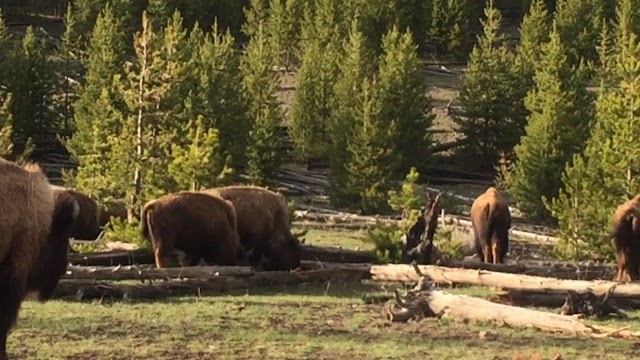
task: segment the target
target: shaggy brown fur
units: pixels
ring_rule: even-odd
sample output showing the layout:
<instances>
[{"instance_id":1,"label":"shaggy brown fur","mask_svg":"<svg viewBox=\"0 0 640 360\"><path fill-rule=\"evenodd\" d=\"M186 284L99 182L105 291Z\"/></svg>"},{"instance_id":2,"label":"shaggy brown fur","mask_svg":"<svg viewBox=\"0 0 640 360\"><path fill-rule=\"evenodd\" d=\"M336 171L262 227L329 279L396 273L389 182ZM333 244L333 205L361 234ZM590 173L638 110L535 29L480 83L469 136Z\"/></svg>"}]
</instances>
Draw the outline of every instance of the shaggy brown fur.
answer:
<instances>
[{"instance_id":1,"label":"shaggy brown fur","mask_svg":"<svg viewBox=\"0 0 640 360\"><path fill-rule=\"evenodd\" d=\"M70 195L63 193L55 194L42 170L37 165L29 164L23 168L12 162L0 158L0 359L7 360L6 343L9 330L15 325L22 300L30 292L37 292L39 301L46 301L51 297L59 279L66 269L69 231L79 211L77 202Z\"/></svg>"},{"instance_id":2,"label":"shaggy brown fur","mask_svg":"<svg viewBox=\"0 0 640 360\"><path fill-rule=\"evenodd\" d=\"M250 257L252 266L258 267L260 265L266 270L290 270L300 267L301 249L299 241L291 234L288 211L287 201L285 196L262 187L241 185L237 185L204 190L205 192L216 194L233 203L238 217L238 232L242 243L245 249L253 252Z\"/></svg>"},{"instance_id":3,"label":"shaggy brown fur","mask_svg":"<svg viewBox=\"0 0 640 360\"><path fill-rule=\"evenodd\" d=\"M101 232L100 218L101 214L100 209L96 201L87 195L76 190L58 186L53 186L54 191L59 192L65 192L72 196L75 199L79 206L79 213L77 218L73 225L69 236L80 240L95 240Z\"/></svg>"},{"instance_id":4,"label":"shaggy brown fur","mask_svg":"<svg viewBox=\"0 0 640 360\"><path fill-rule=\"evenodd\" d=\"M483 194L476 198L472 205L470 215L474 233L476 253L486 263L492 263L496 264L504 262L504 257L508 251L509 243L508 231L511 225L511 217L507 201L502 196L498 190L493 187L489 187Z\"/></svg>"},{"instance_id":5,"label":"shaggy brown fur","mask_svg":"<svg viewBox=\"0 0 640 360\"><path fill-rule=\"evenodd\" d=\"M634 281L639 279L640 255L640 195L636 195L635 197L618 206L612 218L611 225L612 229L605 241L613 239L618 266L615 281Z\"/></svg>"},{"instance_id":6,"label":"shaggy brown fur","mask_svg":"<svg viewBox=\"0 0 640 360\"><path fill-rule=\"evenodd\" d=\"M184 254L179 258L181 266L196 266L202 260L209 265L248 265L248 260L245 252L241 245L238 237L235 211L231 203L213 195L197 192L188 191L165 195L144 205L142 213L141 228L142 236L147 239L151 239L154 249L157 268L167 267L166 258L176 249Z\"/></svg>"}]
</instances>

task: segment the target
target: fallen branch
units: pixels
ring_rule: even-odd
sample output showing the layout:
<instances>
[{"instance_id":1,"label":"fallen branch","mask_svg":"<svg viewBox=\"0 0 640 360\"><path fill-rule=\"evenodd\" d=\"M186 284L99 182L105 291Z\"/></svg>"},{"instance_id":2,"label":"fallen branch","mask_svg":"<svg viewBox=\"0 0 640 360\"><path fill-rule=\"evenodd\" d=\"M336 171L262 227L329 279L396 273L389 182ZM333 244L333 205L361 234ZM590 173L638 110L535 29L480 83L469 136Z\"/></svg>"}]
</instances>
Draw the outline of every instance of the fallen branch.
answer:
<instances>
[{"instance_id":1,"label":"fallen branch","mask_svg":"<svg viewBox=\"0 0 640 360\"><path fill-rule=\"evenodd\" d=\"M410 293L403 297L396 292L396 304L386 307L388 318L393 321L406 321L427 316L436 316L463 322L474 321L492 322L504 326L523 328L535 328L544 332L574 334L596 338L611 337L640 339L640 332L633 332L622 329L614 329L586 324L579 320L574 316L556 314L495 303L482 299L464 295L455 295L430 288L427 276L421 273L423 267L414 266L414 274L419 278L418 285Z\"/></svg>"},{"instance_id":2,"label":"fallen branch","mask_svg":"<svg viewBox=\"0 0 640 360\"><path fill-rule=\"evenodd\" d=\"M195 266L191 267L157 268L154 266L120 266L112 267L96 266L92 267L69 265L67 271L61 279L82 279L105 280L142 280L175 279L210 278L220 276L252 276L254 272L251 267L219 266Z\"/></svg>"},{"instance_id":3,"label":"fallen branch","mask_svg":"<svg viewBox=\"0 0 640 360\"><path fill-rule=\"evenodd\" d=\"M193 296L214 295L240 289L253 289L270 286L285 285L291 285L303 283L328 282L336 283L345 282L361 282L363 273L359 271L350 271L343 269L322 269L309 271L289 272L282 271L266 272L256 272L251 275L238 278L227 276L221 276L205 279L174 280L133 285L91 281L87 280L72 280L66 279L60 280L53 297L79 301L106 297L118 299L155 299L176 296Z\"/></svg>"},{"instance_id":4,"label":"fallen branch","mask_svg":"<svg viewBox=\"0 0 640 360\"><path fill-rule=\"evenodd\" d=\"M614 314L621 318L628 318L628 316L614 306L609 303L611 293L616 289L614 285L601 299L590 291L580 293L571 290L567 292L566 300L560 310L560 314L565 315L582 315L588 317L594 316L600 318L607 317L611 314Z\"/></svg>"}]
</instances>

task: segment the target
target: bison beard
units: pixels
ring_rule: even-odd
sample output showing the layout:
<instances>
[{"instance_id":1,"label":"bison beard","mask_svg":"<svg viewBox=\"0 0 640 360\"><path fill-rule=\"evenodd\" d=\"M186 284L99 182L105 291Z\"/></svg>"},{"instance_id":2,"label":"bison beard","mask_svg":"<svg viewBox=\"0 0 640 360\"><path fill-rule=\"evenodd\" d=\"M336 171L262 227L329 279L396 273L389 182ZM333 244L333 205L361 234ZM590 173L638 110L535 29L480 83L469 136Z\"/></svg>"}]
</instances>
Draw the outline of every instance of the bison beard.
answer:
<instances>
[{"instance_id":1,"label":"bison beard","mask_svg":"<svg viewBox=\"0 0 640 360\"><path fill-rule=\"evenodd\" d=\"M246 250L253 251L250 260L252 266L262 268L262 270L291 270L299 267L301 259L301 249L300 242L291 234L287 202L285 196L262 187L242 185L224 187L208 189L204 191L221 197L233 203L237 215L239 239Z\"/></svg>"},{"instance_id":2,"label":"bison beard","mask_svg":"<svg viewBox=\"0 0 640 360\"><path fill-rule=\"evenodd\" d=\"M640 278L640 199L640 195L636 195L635 197L618 206L613 216L612 223L612 231L603 241L607 241L613 238L617 261L617 272L614 280L620 282L635 281Z\"/></svg>"},{"instance_id":3,"label":"bison beard","mask_svg":"<svg viewBox=\"0 0 640 360\"><path fill-rule=\"evenodd\" d=\"M16 323L21 303L29 291L36 291L41 302L49 299L67 265L68 239L70 228L78 213L78 204L72 197L65 195L55 196L46 177L39 167L30 164L23 169L14 163L0 159L0 360L7 360L6 345L9 331Z\"/></svg>"},{"instance_id":4,"label":"bison beard","mask_svg":"<svg viewBox=\"0 0 640 360\"><path fill-rule=\"evenodd\" d=\"M165 258L171 254L174 249L184 253L179 259L181 266L191 266L198 265L202 259L208 264L225 265L248 265L248 260L238 238L235 212L232 205L223 199L209 194L193 192L181 192L163 196L146 204L142 210L141 229L142 237L152 240L157 268L166 267Z\"/></svg>"},{"instance_id":5,"label":"bison beard","mask_svg":"<svg viewBox=\"0 0 640 360\"><path fill-rule=\"evenodd\" d=\"M471 212L471 220L473 228L476 252L483 262L496 264L504 262L504 258L508 250L509 243L508 232L511 225L511 217L507 202L494 187L490 187L486 192L479 196L472 205Z\"/></svg>"}]
</instances>

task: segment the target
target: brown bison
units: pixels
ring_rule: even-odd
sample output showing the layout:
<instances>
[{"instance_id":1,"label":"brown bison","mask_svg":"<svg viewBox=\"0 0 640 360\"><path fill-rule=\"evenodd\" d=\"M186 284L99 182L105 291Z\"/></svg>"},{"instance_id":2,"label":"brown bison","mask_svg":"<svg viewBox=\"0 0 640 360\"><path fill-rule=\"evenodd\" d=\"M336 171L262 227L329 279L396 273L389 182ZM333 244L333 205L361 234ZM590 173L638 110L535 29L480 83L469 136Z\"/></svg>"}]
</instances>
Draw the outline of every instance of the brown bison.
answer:
<instances>
[{"instance_id":1,"label":"brown bison","mask_svg":"<svg viewBox=\"0 0 640 360\"><path fill-rule=\"evenodd\" d=\"M299 267L301 259L301 247L299 242L291 233L286 197L280 193L274 192L262 187L243 185L230 186L208 189L204 192L215 194L233 203L237 215L240 240L246 250L251 251L251 265L255 267L261 267L265 270L291 270Z\"/></svg>"},{"instance_id":2,"label":"brown bison","mask_svg":"<svg viewBox=\"0 0 640 360\"><path fill-rule=\"evenodd\" d=\"M100 222L101 212L97 202L87 195L81 192L71 189L59 186L53 186L54 191L59 192L65 192L72 196L75 199L79 206L79 214L74 223L70 232L70 237L82 240L96 240L100 233L102 224Z\"/></svg>"},{"instance_id":3,"label":"brown bison","mask_svg":"<svg viewBox=\"0 0 640 360\"><path fill-rule=\"evenodd\" d=\"M507 201L503 197L496 188L490 187L473 202L470 214L473 229L476 252L479 257L486 263L492 263L496 264L504 262L504 258L508 250L509 243L508 232L511 225L511 216Z\"/></svg>"},{"instance_id":4,"label":"brown bison","mask_svg":"<svg viewBox=\"0 0 640 360\"><path fill-rule=\"evenodd\" d=\"M69 232L79 210L79 206L72 196L65 193L55 193L42 170L37 165L29 164L23 168L12 162L0 158L0 360L7 360L6 343L9 331L16 322L21 304L25 296L31 292L37 293L37 300L44 302L51 298L59 280L66 270Z\"/></svg>"},{"instance_id":5,"label":"brown bison","mask_svg":"<svg viewBox=\"0 0 640 360\"><path fill-rule=\"evenodd\" d=\"M612 229L608 236L603 240L607 241L613 239L618 266L615 281L634 281L639 279L640 255L640 195L636 195L635 197L618 206L612 218Z\"/></svg>"},{"instance_id":6,"label":"brown bison","mask_svg":"<svg viewBox=\"0 0 640 360\"><path fill-rule=\"evenodd\" d=\"M248 265L247 255L240 243L237 231L236 214L231 203L213 195L199 192L189 192L188 191L165 195L155 200L147 202L143 208L141 222L141 232L143 237L151 240L154 250L156 266L162 268L167 266L165 259L175 250L181 252L179 261L182 266L194 266L200 264L201 260L210 265Z\"/></svg>"}]
</instances>

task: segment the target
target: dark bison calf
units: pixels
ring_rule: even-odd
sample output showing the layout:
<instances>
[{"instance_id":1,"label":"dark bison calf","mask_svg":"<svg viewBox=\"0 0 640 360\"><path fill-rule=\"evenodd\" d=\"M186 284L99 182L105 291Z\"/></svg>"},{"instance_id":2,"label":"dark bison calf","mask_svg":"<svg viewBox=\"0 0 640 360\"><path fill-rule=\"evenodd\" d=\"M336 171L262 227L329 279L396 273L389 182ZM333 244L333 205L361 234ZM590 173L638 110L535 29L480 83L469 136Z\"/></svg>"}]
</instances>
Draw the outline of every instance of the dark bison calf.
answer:
<instances>
[{"instance_id":1,"label":"dark bison calf","mask_svg":"<svg viewBox=\"0 0 640 360\"><path fill-rule=\"evenodd\" d=\"M25 296L31 292L36 292L38 300L44 302L51 298L60 278L66 270L69 231L79 211L77 202L67 193L55 193L39 165L29 164L23 168L12 162L0 159L0 360L7 360L6 345L9 330L15 325L21 304Z\"/></svg>"},{"instance_id":2,"label":"dark bison calf","mask_svg":"<svg viewBox=\"0 0 640 360\"><path fill-rule=\"evenodd\" d=\"M236 214L231 203L213 195L199 192L185 192L166 195L148 202L143 209L141 219L141 231L144 238L151 240L154 250L156 265L159 269L167 266L165 258L177 250L182 253L179 259L181 266L194 266L199 264L202 260L209 265L248 265L247 256L239 241L237 230Z\"/></svg>"},{"instance_id":3,"label":"dark bison calf","mask_svg":"<svg viewBox=\"0 0 640 360\"><path fill-rule=\"evenodd\" d=\"M217 195L229 201L233 204L237 215L240 240L245 249L252 252L250 259L252 267L261 267L265 270L291 270L299 267L301 259L301 247L299 242L291 233L286 196L280 193L274 192L262 187L242 185L231 186L208 189L205 192Z\"/></svg>"},{"instance_id":4,"label":"dark bison calf","mask_svg":"<svg viewBox=\"0 0 640 360\"><path fill-rule=\"evenodd\" d=\"M470 215L473 229L476 253L485 263L492 263L496 264L504 262L504 258L508 251L509 243L508 232L511 225L511 216L507 202L495 187L490 187L472 203Z\"/></svg>"},{"instance_id":5,"label":"dark bison calf","mask_svg":"<svg viewBox=\"0 0 640 360\"><path fill-rule=\"evenodd\" d=\"M614 281L627 282L634 281L639 279L640 255L640 195L636 195L635 197L618 206L613 216L611 223L611 231L604 241L610 241L613 237L613 243L615 248L617 261L617 271Z\"/></svg>"}]
</instances>

